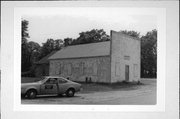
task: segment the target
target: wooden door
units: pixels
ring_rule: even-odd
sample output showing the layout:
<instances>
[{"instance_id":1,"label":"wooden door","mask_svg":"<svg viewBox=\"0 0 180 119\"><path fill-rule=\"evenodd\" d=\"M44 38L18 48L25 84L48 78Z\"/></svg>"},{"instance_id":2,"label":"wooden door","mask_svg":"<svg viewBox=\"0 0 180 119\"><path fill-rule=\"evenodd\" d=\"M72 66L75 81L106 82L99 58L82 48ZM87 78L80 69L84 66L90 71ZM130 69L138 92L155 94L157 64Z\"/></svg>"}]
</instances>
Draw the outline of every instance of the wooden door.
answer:
<instances>
[{"instance_id":1,"label":"wooden door","mask_svg":"<svg viewBox=\"0 0 180 119\"><path fill-rule=\"evenodd\" d=\"M129 81L129 65L125 65L125 80L128 81Z\"/></svg>"}]
</instances>

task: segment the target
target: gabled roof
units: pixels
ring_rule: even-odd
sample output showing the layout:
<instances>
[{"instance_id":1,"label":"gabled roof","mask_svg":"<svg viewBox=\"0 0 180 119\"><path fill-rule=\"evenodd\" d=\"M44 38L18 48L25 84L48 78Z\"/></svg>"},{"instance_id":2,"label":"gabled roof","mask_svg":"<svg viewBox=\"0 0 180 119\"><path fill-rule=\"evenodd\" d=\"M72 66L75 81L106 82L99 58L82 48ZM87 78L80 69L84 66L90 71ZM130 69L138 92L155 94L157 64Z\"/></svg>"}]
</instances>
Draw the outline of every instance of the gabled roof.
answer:
<instances>
[{"instance_id":1,"label":"gabled roof","mask_svg":"<svg viewBox=\"0 0 180 119\"><path fill-rule=\"evenodd\" d=\"M94 43L86 44L76 45L64 47L64 48L58 51L53 55L50 58L49 56L50 61L52 59L56 59L71 58L89 57L100 56L105 56L110 55L110 41L105 41L107 42L102 42Z\"/></svg>"},{"instance_id":2,"label":"gabled roof","mask_svg":"<svg viewBox=\"0 0 180 119\"><path fill-rule=\"evenodd\" d=\"M41 59L37 62L35 63L37 64L41 64L48 63L50 61L47 59L58 51L52 51L51 53Z\"/></svg>"}]
</instances>

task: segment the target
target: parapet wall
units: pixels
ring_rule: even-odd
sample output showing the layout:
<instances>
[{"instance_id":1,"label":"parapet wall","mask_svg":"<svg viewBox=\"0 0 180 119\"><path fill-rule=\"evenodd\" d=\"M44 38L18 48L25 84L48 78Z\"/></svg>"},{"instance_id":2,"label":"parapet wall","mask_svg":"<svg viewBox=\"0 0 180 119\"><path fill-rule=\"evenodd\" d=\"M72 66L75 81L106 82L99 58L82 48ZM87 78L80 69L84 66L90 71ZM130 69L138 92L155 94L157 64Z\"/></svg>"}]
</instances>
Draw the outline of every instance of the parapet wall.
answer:
<instances>
[{"instance_id":1,"label":"parapet wall","mask_svg":"<svg viewBox=\"0 0 180 119\"><path fill-rule=\"evenodd\" d=\"M133 38L127 35L123 34L119 32L111 31L111 44L110 48L111 62L111 82L119 82L129 79L128 81L138 81L140 78L140 40L136 39ZM128 68L129 72L128 74L126 69L127 66ZM127 73L128 75L127 77Z\"/></svg>"}]
</instances>

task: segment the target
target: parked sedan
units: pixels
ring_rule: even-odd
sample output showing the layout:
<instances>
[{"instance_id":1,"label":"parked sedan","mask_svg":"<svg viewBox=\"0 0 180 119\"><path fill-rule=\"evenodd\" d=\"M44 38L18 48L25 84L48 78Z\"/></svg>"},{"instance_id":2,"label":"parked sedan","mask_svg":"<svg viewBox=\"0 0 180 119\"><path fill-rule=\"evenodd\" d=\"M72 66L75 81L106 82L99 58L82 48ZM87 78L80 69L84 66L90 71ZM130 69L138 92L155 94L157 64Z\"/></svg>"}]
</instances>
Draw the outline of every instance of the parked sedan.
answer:
<instances>
[{"instance_id":1,"label":"parked sedan","mask_svg":"<svg viewBox=\"0 0 180 119\"><path fill-rule=\"evenodd\" d=\"M35 98L38 95L44 95L57 94L59 95L66 94L66 96L71 97L73 97L75 93L76 92L80 91L82 88L81 89L81 84L74 82L62 77L52 76L47 76L49 77L45 77L44 79L37 82L29 83L22 83L21 86L21 95L25 97L29 97L27 98L31 99Z\"/></svg>"}]
</instances>

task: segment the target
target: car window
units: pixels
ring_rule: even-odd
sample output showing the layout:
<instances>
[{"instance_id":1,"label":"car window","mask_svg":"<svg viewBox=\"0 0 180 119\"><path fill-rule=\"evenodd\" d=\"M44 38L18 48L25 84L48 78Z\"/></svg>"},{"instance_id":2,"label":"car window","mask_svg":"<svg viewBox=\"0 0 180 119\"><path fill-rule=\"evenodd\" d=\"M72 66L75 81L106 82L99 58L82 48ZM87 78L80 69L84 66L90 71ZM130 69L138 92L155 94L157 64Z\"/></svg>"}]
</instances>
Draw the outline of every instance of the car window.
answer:
<instances>
[{"instance_id":1,"label":"car window","mask_svg":"<svg viewBox=\"0 0 180 119\"><path fill-rule=\"evenodd\" d=\"M67 81L65 79L59 78L58 81L59 79L59 83L66 83Z\"/></svg>"},{"instance_id":2,"label":"car window","mask_svg":"<svg viewBox=\"0 0 180 119\"><path fill-rule=\"evenodd\" d=\"M56 84L57 83L57 79L55 78L49 78L46 82L46 84Z\"/></svg>"}]
</instances>

